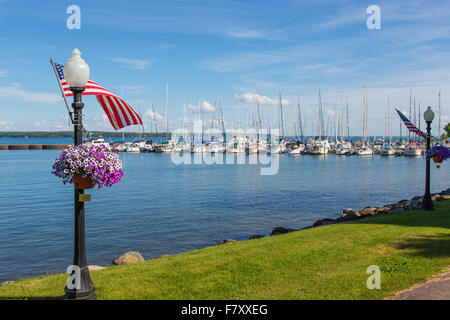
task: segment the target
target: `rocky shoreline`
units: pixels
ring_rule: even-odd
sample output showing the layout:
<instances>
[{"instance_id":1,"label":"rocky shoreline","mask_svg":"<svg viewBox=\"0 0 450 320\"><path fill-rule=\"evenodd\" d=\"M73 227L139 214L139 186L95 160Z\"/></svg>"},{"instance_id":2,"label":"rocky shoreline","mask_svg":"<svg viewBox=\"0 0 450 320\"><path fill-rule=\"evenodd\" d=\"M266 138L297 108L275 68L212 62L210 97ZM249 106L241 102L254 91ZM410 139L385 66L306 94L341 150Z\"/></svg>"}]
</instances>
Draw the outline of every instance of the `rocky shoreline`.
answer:
<instances>
[{"instance_id":1,"label":"rocky shoreline","mask_svg":"<svg viewBox=\"0 0 450 320\"><path fill-rule=\"evenodd\" d=\"M271 232L270 236L274 236L307 229L355 220L365 219L372 216L381 215L417 209L421 208L423 196L416 196L409 200L405 199L397 202L378 207L366 207L360 210L348 208L342 210L339 217L335 219L330 218L326 218L315 221L311 226L304 227L300 229L294 229L277 226ZM121 254L112 261L111 265L126 265L144 261L143 255L136 251L130 251ZM434 202L446 199L450 199L450 188L449 188L438 193L431 194L431 197ZM225 239L216 245L222 245L237 242L237 240L231 239ZM104 269L104 266L92 265L88 266L90 271ZM250 240L254 240L266 237L260 234L254 234L247 239ZM14 281L7 281L0 283L0 287L14 283ZM167 254L163 254L151 260L158 259L168 256Z\"/></svg>"},{"instance_id":2,"label":"rocky shoreline","mask_svg":"<svg viewBox=\"0 0 450 320\"><path fill-rule=\"evenodd\" d=\"M275 227L271 232L270 236L288 233L294 231L299 231L311 228L323 226L338 223L367 218L373 216L398 212L417 209L421 208L423 199L423 196L416 196L409 200L404 199L397 202L378 207L373 207L369 206L359 210L348 208L342 210L339 217L335 219L330 218L326 218L315 221L313 225L298 229L292 229L281 227ZM450 188L449 188L438 193L431 194L431 197L434 202L446 199L450 199ZM252 235L248 240L257 239L263 237L262 235Z\"/></svg>"}]
</instances>

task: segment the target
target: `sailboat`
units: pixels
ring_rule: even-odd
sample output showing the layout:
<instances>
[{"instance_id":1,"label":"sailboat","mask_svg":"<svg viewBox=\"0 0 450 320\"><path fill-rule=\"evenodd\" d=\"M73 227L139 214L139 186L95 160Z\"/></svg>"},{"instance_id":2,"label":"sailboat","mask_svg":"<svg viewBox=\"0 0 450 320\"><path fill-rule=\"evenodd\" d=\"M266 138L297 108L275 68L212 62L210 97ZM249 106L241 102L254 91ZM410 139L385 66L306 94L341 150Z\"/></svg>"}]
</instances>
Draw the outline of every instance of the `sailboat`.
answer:
<instances>
[{"instance_id":1,"label":"sailboat","mask_svg":"<svg viewBox=\"0 0 450 320\"><path fill-rule=\"evenodd\" d=\"M323 113L321 97L320 89L319 87L318 92L319 112L318 131L319 135L317 140L313 142L311 149L309 151L310 154L315 155L327 155L330 147L328 140L326 139L324 126Z\"/></svg>"},{"instance_id":2,"label":"sailboat","mask_svg":"<svg viewBox=\"0 0 450 320\"><path fill-rule=\"evenodd\" d=\"M373 155L373 151L370 146L367 145L366 138L367 115L367 94L366 89L367 88L363 87L363 132L362 143L361 147L357 150L357 155L362 156L369 156Z\"/></svg>"},{"instance_id":3,"label":"sailboat","mask_svg":"<svg viewBox=\"0 0 450 320\"><path fill-rule=\"evenodd\" d=\"M285 136L284 129L284 120L282 102L281 93L279 90L279 103L278 105L280 121L278 123L281 134L276 144L271 145L271 149L270 152L274 154L279 154L286 153L288 150L286 146L286 142L284 140Z\"/></svg>"},{"instance_id":4,"label":"sailboat","mask_svg":"<svg viewBox=\"0 0 450 320\"><path fill-rule=\"evenodd\" d=\"M305 149L305 145L301 142L304 139L303 134L303 127L301 113L300 101L300 97L298 94L298 102L297 106L298 110L298 122L299 127L298 136L298 141L289 151L290 154L297 155L303 153Z\"/></svg>"},{"instance_id":5,"label":"sailboat","mask_svg":"<svg viewBox=\"0 0 450 320\"><path fill-rule=\"evenodd\" d=\"M405 156L418 156L422 155L422 150L420 146L416 143L415 139L414 139L408 143L405 148L404 153ZM416 103L415 98L414 96L413 108L414 116L414 120L413 124L416 125ZM410 115L411 120L413 120L413 119Z\"/></svg>"},{"instance_id":6,"label":"sailboat","mask_svg":"<svg viewBox=\"0 0 450 320\"><path fill-rule=\"evenodd\" d=\"M390 113L389 98L386 93L386 91L385 90L386 97L385 95L385 139L384 137L385 143L381 150L381 156L391 156L395 155L396 151L395 150L392 146L391 144L392 136L392 130L390 124ZM386 142L386 138L387 132L386 130L389 130L389 138L387 144ZM386 118L386 108L387 110L387 121Z\"/></svg>"}]
</instances>

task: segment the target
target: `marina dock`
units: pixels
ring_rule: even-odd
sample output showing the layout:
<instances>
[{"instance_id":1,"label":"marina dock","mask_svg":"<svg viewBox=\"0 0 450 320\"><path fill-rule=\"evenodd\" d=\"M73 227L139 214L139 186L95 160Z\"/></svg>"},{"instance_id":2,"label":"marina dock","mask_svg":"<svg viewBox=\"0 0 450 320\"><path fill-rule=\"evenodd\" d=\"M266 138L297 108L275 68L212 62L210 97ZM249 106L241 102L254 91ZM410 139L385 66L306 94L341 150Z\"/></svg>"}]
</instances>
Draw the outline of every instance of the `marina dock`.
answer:
<instances>
[{"instance_id":1,"label":"marina dock","mask_svg":"<svg viewBox=\"0 0 450 320\"><path fill-rule=\"evenodd\" d=\"M64 149L70 146L72 146L68 144L15 144L11 145L0 145L0 150L59 150Z\"/></svg>"}]
</instances>

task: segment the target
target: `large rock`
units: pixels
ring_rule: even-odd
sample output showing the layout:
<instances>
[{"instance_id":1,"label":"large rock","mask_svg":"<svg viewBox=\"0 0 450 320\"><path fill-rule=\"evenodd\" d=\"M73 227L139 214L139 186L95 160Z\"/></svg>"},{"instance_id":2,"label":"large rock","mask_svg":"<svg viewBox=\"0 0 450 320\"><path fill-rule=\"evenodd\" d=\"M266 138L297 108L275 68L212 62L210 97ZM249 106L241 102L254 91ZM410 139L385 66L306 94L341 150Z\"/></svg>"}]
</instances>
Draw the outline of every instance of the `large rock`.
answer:
<instances>
[{"instance_id":1,"label":"large rock","mask_svg":"<svg viewBox=\"0 0 450 320\"><path fill-rule=\"evenodd\" d=\"M296 230L287 228L280 227L276 227L272 230L271 235L271 236L276 235L278 235L288 233Z\"/></svg>"},{"instance_id":2,"label":"large rock","mask_svg":"<svg viewBox=\"0 0 450 320\"><path fill-rule=\"evenodd\" d=\"M337 222L337 221L333 219L325 218L326 219L316 220L318 221L314 222L313 227L323 226L333 224Z\"/></svg>"},{"instance_id":3,"label":"large rock","mask_svg":"<svg viewBox=\"0 0 450 320\"><path fill-rule=\"evenodd\" d=\"M360 215L359 211L354 209L349 208L342 210L340 217L342 219L347 220L360 217Z\"/></svg>"},{"instance_id":4,"label":"large rock","mask_svg":"<svg viewBox=\"0 0 450 320\"><path fill-rule=\"evenodd\" d=\"M88 268L89 271L101 270L105 268L106 267L95 265L89 265Z\"/></svg>"},{"instance_id":5,"label":"large rock","mask_svg":"<svg viewBox=\"0 0 450 320\"><path fill-rule=\"evenodd\" d=\"M236 240L232 239L224 239L224 240L218 243L218 245L220 245L230 243L236 242Z\"/></svg>"},{"instance_id":6,"label":"large rock","mask_svg":"<svg viewBox=\"0 0 450 320\"><path fill-rule=\"evenodd\" d=\"M375 210L375 214L383 214L388 213L391 209L391 207L387 206L383 206L385 207L380 207Z\"/></svg>"},{"instance_id":7,"label":"large rock","mask_svg":"<svg viewBox=\"0 0 450 320\"><path fill-rule=\"evenodd\" d=\"M419 196L415 196L417 197L413 197L410 201L409 209L412 210L416 209L420 209L422 204L423 198Z\"/></svg>"},{"instance_id":8,"label":"large rock","mask_svg":"<svg viewBox=\"0 0 450 320\"><path fill-rule=\"evenodd\" d=\"M251 236L250 235L249 240L264 238L263 237L265 236L258 234L256 234Z\"/></svg>"},{"instance_id":9,"label":"large rock","mask_svg":"<svg viewBox=\"0 0 450 320\"><path fill-rule=\"evenodd\" d=\"M404 208L402 207L394 207L388 212L391 213L400 212L404 211Z\"/></svg>"},{"instance_id":10,"label":"large rock","mask_svg":"<svg viewBox=\"0 0 450 320\"><path fill-rule=\"evenodd\" d=\"M432 201L439 201L441 197L440 194L433 194L431 197Z\"/></svg>"},{"instance_id":11,"label":"large rock","mask_svg":"<svg viewBox=\"0 0 450 320\"><path fill-rule=\"evenodd\" d=\"M12 284L16 281L5 281L1 283L0 282L0 287Z\"/></svg>"},{"instance_id":12,"label":"large rock","mask_svg":"<svg viewBox=\"0 0 450 320\"><path fill-rule=\"evenodd\" d=\"M367 207L359 211L359 214L362 216L370 216L375 214L375 211L379 208L373 207Z\"/></svg>"},{"instance_id":13,"label":"large rock","mask_svg":"<svg viewBox=\"0 0 450 320\"><path fill-rule=\"evenodd\" d=\"M123 265L132 264L144 261L143 257L139 252L135 251L128 251L130 252L123 253L113 260L111 264L114 265Z\"/></svg>"}]
</instances>

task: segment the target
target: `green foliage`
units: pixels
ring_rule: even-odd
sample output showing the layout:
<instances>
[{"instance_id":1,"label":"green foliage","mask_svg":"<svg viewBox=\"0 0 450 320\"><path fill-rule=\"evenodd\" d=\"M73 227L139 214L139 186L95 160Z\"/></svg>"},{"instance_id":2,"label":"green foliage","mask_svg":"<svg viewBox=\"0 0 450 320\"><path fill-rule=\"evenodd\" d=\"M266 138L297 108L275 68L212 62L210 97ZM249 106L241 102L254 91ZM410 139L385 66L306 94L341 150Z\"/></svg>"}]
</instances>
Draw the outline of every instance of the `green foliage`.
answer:
<instances>
[{"instance_id":1,"label":"green foliage","mask_svg":"<svg viewBox=\"0 0 450 320\"><path fill-rule=\"evenodd\" d=\"M448 138L449 136L450 138L450 123L447 123L445 127L444 126L444 131L445 129L446 133L444 133L441 135L441 139L443 140Z\"/></svg>"},{"instance_id":2,"label":"green foliage","mask_svg":"<svg viewBox=\"0 0 450 320\"><path fill-rule=\"evenodd\" d=\"M90 273L96 287L98 299L383 299L428 279L434 275L440 273L450 265L450 200L435 202L435 211L427 212L419 210L407 211L371 217L366 219L331 225L270 237L215 246L131 265L110 267ZM13 284L0 288L0 299L61 299L68 275L60 274L21 280ZM379 265L381 272L381 290L369 290L365 284L369 275L365 272L370 265Z\"/></svg>"}]
</instances>

